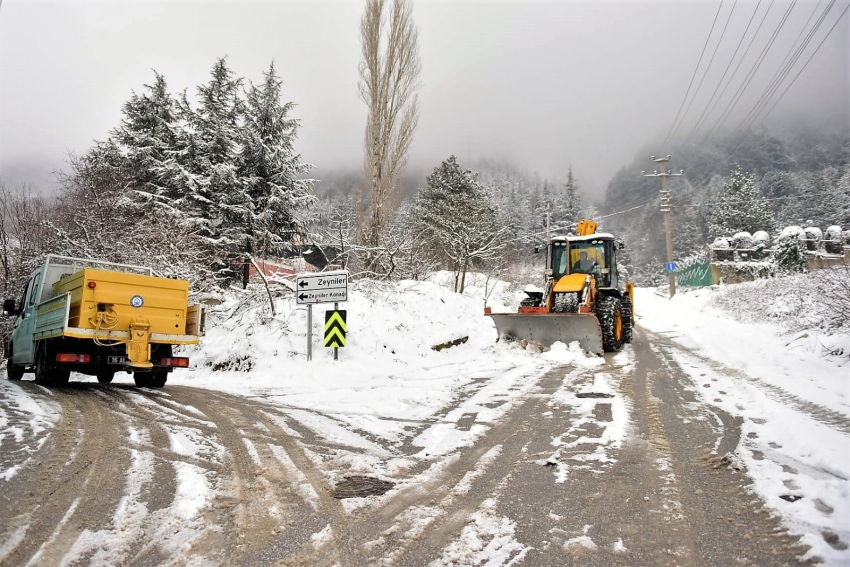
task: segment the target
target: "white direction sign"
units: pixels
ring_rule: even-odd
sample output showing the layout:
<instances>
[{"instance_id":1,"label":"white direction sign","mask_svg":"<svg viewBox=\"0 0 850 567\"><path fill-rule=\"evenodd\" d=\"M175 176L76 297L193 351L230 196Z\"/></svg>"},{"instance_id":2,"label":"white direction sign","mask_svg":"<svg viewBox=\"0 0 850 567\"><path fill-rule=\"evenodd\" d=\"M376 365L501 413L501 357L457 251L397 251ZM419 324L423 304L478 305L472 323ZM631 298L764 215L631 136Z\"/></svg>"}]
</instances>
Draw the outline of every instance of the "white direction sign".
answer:
<instances>
[{"instance_id":1,"label":"white direction sign","mask_svg":"<svg viewBox=\"0 0 850 567\"><path fill-rule=\"evenodd\" d=\"M348 272L344 270L327 272L297 274L295 283L297 304L309 304L343 302L347 301L348 283Z\"/></svg>"}]
</instances>

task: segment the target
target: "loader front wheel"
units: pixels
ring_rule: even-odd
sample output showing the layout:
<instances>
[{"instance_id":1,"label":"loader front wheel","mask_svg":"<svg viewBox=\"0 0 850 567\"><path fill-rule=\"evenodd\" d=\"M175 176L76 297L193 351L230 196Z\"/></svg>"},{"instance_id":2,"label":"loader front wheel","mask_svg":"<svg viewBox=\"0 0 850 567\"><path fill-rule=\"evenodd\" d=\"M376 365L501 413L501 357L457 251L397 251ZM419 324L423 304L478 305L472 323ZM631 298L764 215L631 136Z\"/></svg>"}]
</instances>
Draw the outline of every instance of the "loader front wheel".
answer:
<instances>
[{"instance_id":1,"label":"loader front wheel","mask_svg":"<svg viewBox=\"0 0 850 567\"><path fill-rule=\"evenodd\" d=\"M602 332L603 349L607 352L617 352L622 348L623 338L624 323L621 303L619 298L612 296L606 296L599 299L597 307L597 314Z\"/></svg>"}]
</instances>

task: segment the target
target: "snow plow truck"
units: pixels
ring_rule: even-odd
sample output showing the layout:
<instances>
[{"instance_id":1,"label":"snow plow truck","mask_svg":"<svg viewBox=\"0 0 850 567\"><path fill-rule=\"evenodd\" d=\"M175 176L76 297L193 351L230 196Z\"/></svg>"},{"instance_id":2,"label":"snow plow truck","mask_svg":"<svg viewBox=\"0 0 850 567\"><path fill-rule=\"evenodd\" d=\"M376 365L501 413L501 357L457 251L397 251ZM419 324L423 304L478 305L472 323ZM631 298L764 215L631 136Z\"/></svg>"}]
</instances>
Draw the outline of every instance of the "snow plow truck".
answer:
<instances>
[{"instance_id":1,"label":"snow plow truck","mask_svg":"<svg viewBox=\"0 0 850 567\"><path fill-rule=\"evenodd\" d=\"M189 358L172 356L174 345L197 344L204 333L205 313L202 305L188 305L189 281L154 276L151 268L76 258L48 255L45 262L31 274L20 301L5 299L3 306L4 315L16 317L13 330L5 345L7 378L19 381L25 372L34 372L36 383L55 387L68 383L71 371L94 376L102 383L110 383L117 371L132 372L136 386L162 388L173 368L188 367Z\"/></svg>"},{"instance_id":2,"label":"snow plow truck","mask_svg":"<svg viewBox=\"0 0 850 567\"><path fill-rule=\"evenodd\" d=\"M633 283L624 281L618 273L616 255L624 246L609 233L596 233L597 223L589 220L581 220L575 235L550 238L547 248L544 289L525 290L527 297L521 301L518 313L491 313L486 308L484 312L493 319L500 338L535 341L547 346L559 341L568 344L576 340L584 350L597 354L619 351L624 343L631 343L634 320Z\"/></svg>"}]
</instances>

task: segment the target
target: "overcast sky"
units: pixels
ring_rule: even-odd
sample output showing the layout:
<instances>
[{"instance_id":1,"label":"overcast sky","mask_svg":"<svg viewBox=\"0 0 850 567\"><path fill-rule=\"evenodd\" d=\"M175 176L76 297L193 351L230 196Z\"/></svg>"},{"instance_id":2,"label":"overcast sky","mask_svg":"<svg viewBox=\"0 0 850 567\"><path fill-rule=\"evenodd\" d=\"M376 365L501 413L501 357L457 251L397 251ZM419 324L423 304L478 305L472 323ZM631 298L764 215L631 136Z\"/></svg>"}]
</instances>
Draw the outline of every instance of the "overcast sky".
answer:
<instances>
[{"instance_id":1,"label":"overcast sky","mask_svg":"<svg viewBox=\"0 0 850 567\"><path fill-rule=\"evenodd\" d=\"M538 2L520 1L487 2L415 0L414 17L419 29L422 69L420 93L421 115L411 155L411 166L428 171L452 153L463 163L482 158L506 159L555 180L564 177L570 163L581 184L594 195L603 189L611 175L653 140L657 153L683 99L721 0L705 2L563 1ZM0 0L0 179L15 187L24 181L49 190L52 170L62 168L69 149L81 153L119 123L121 105L153 77L152 68L163 74L174 92L206 82L215 59L225 55L236 75L257 81L273 59L283 82L283 97L298 104L293 114L303 122L296 148L317 168L313 175L321 179L322 171L360 167L365 109L357 94L361 1L186 1ZM847 123L850 110L850 12L842 20L772 115ZM727 19L729 23L719 49L680 133L686 135L707 105L758 3L750 0L725 0L694 85L698 83ZM767 85L812 13L814 22L828 1L800 1L796 4L726 126L736 127ZM776 29L790 3L763 0L739 51L739 58L769 5L766 19L726 96L707 122L712 125ZM789 82L847 5L847 0L838 0L788 78Z\"/></svg>"}]
</instances>

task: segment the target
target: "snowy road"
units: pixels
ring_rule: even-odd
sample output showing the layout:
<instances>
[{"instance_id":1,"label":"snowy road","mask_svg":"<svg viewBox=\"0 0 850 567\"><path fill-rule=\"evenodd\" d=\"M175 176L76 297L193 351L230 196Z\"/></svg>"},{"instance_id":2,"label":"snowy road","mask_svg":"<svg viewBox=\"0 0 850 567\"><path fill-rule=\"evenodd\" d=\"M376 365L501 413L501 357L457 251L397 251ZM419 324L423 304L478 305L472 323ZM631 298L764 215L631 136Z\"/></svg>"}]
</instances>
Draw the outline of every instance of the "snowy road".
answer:
<instances>
[{"instance_id":1,"label":"snowy road","mask_svg":"<svg viewBox=\"0 0 850 567\"><path fill-rule=\"evenodd\" d=\"M814 482L831 482L828 468L816 473L779 456L783 446L747 425L751 422L722 409L725 397L733 405L747 402L723 382L736 380L843 441L850 423L844 414L699 359L698 355L660 336L641 329L632 347L615 356L564 365L489 396L484 394L500 377L475 379L434 417L376 425L360 416L290 407L269 401L183 386L168 386L161 391L83 383L50 391L31 382L0 381L0 565L570 565L795 565L806 549L767 506L736 456L743 445L762 463L777 461L790 479L780 488L789 496L816 489ZM365 469L384 471L377 477L395 484L382 496L336 499L346 475ZM831 564L842 564L846 517L825 502L810 498L827 525L834 525ZM441 438L455 438L454 449L441 451Z\"/></svg>"}]
</instances>

